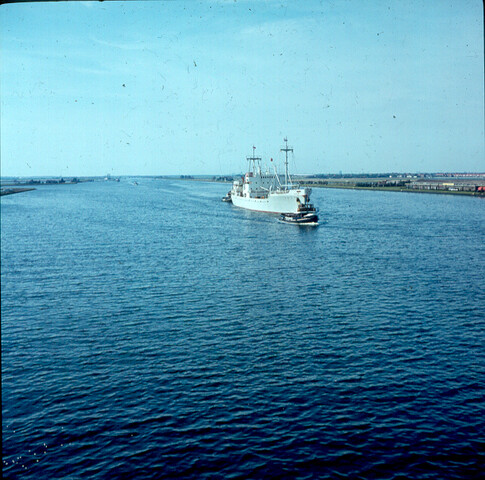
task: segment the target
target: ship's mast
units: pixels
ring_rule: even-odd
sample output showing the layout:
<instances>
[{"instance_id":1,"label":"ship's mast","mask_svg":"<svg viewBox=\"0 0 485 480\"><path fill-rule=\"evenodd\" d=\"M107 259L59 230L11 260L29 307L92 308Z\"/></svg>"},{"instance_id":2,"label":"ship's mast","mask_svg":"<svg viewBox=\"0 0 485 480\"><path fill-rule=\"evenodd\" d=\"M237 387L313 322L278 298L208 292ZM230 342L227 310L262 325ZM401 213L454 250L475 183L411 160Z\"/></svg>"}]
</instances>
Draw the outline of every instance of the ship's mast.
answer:
<instances>
[{"instance_id":1,"label":"ship's mast","mask_svg":"<svg viewBox=\"0 0 485 480\"><path fill-rule=\"evenodd\" d=\"M250 162L249 167L249 171L251 171L251 163L252 161L253 169L253 173L256 173L256 164L257 160L259 162L261 161L261 157L256 157L255 155L255 151L256 147L254 146L253 146L253 153L252 157L247 157L247 160Z\"/></svg>"},{"instance_id":2,"label":"ship's mast","mask_svg":"<svg viewBox=\"0 0 485 480\"><path fill-rule=\"evenodd\" d=\"M285 153L285 188L289 189L288 188L289 177L288 168L288 152L293 152L293 148L288 148L288 142L287 138L284 138L285 144L285 148L280 149L280 151L284 151Z\"/></svg>"}]
</instances>

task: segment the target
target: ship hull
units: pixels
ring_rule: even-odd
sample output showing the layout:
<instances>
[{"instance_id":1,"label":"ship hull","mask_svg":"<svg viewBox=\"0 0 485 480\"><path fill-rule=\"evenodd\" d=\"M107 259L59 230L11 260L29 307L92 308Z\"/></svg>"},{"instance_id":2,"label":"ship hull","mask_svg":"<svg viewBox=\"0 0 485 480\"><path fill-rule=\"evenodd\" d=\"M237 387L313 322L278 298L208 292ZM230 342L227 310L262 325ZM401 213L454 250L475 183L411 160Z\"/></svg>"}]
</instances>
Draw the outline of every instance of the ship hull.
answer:
<instances>
[{"instance_id":1,"label":"ship hull","mask_svg":"<svg viewBox=\"0 0 485 480\"><path fill-rule=\"evenodd\" d=\"M300 190L298 191L292 191L281 193L272 193L263 198L254 198L236 195L232 194L232 203L237 207L255 211L278 214L281 213L297 213L299 206L305 203L305 190Z\"/></svg>"}]
</instances>

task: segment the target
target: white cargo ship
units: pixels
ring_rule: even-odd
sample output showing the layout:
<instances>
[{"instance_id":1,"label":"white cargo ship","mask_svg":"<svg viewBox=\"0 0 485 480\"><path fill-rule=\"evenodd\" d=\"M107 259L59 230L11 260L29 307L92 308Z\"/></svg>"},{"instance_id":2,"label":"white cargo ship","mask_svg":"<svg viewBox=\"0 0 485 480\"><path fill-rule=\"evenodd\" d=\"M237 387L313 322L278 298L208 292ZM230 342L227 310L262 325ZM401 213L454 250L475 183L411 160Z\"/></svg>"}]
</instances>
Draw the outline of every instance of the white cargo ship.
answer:
<instances>
[{"instance_id":1,"label":"white cargo ship","mask_svg":"<svg viewBox=\"0 0 485 480\"><path fill-rule=\"evenodd\" d=\"M311 188L302 188L293 184L288 171L288 152L293 152L293 149L288 147L287 139L285 138L285 147L281 149L285 154L285 176L282 180L276 171L263 173L261 167L261 158L255 156L255 147L253 147L253 155L247 158L249 165L248 171L241 179L234 181L232 188L228 195L235 206L255 211L284 214L316 212L310 201Z\"/></svg>"}]
</instances>

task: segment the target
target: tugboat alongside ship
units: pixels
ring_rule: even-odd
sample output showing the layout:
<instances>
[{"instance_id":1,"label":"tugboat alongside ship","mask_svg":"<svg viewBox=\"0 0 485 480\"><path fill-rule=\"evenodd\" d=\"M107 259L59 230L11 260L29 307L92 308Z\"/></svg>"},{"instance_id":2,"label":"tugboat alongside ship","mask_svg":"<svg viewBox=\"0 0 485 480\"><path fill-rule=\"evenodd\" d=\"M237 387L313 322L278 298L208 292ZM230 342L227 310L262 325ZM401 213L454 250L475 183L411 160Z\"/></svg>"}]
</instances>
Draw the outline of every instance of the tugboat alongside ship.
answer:
<instances>
[{"instance_id":1,"label":"tugboat alongside ship","mask_svg":"<svg viewBox=\"0 0 485 480\"><path fill-rule=\"evenodd\" d=\"M223 202L230 202L232 201L231 196L231 191L229 191L222 199Z\"/></svg>"},{"instance_id":2,"label":"tugboat alongside ship","mask_svg":"<svg viewBox=\"0 0 485 480\"><path fill-rule=\"evenodd\" d=\"M263 173L261 166L261 157L255 157L255 149L253 145L253 155L247 158L249 165L248 172L239 180L234 181L232 188L222 200L226 202L231 202L237 207L260 212L280 214L280 221L287 223L302 225L318 225L318 218L316 209L310 201L311 188L303 188L293 184L288 169L288 152L293 152L293 149L288 147L288 141L285 137L285 147L281 149L285 154L285 175L283 184L275 168L274 172L267 171Z\"/></svg>"}]
</instances>

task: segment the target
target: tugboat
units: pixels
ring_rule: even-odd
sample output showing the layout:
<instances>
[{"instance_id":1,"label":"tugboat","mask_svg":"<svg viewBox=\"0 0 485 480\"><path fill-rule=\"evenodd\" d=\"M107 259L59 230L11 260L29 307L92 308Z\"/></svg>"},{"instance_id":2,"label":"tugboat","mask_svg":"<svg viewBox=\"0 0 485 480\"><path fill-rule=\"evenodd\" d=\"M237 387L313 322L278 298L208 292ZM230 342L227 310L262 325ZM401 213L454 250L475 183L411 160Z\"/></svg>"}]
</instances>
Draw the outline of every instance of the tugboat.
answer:
<instances>
[{"instance_id":1,"label":"tugboat","mask_svg":"<svg viewBox=\"0 0 485 480\"><path fill-rule=\"evenodd\" d=\"M230 202L232 201L231 196L231 191L229 191L222 199L223 202Z\"/></svg>"},{"instance_id":2,"label":"tugboat","mask_svg":"<svg viewBox=\"0 0 485 480\"><path fill-rule=\"evenodd\" d=\"M316 210L312 204L300 205L297 213L282 213L280 216L280 221L286 223L299 225L318 226L318 216Z\"/></svg>"}]
</instances>

